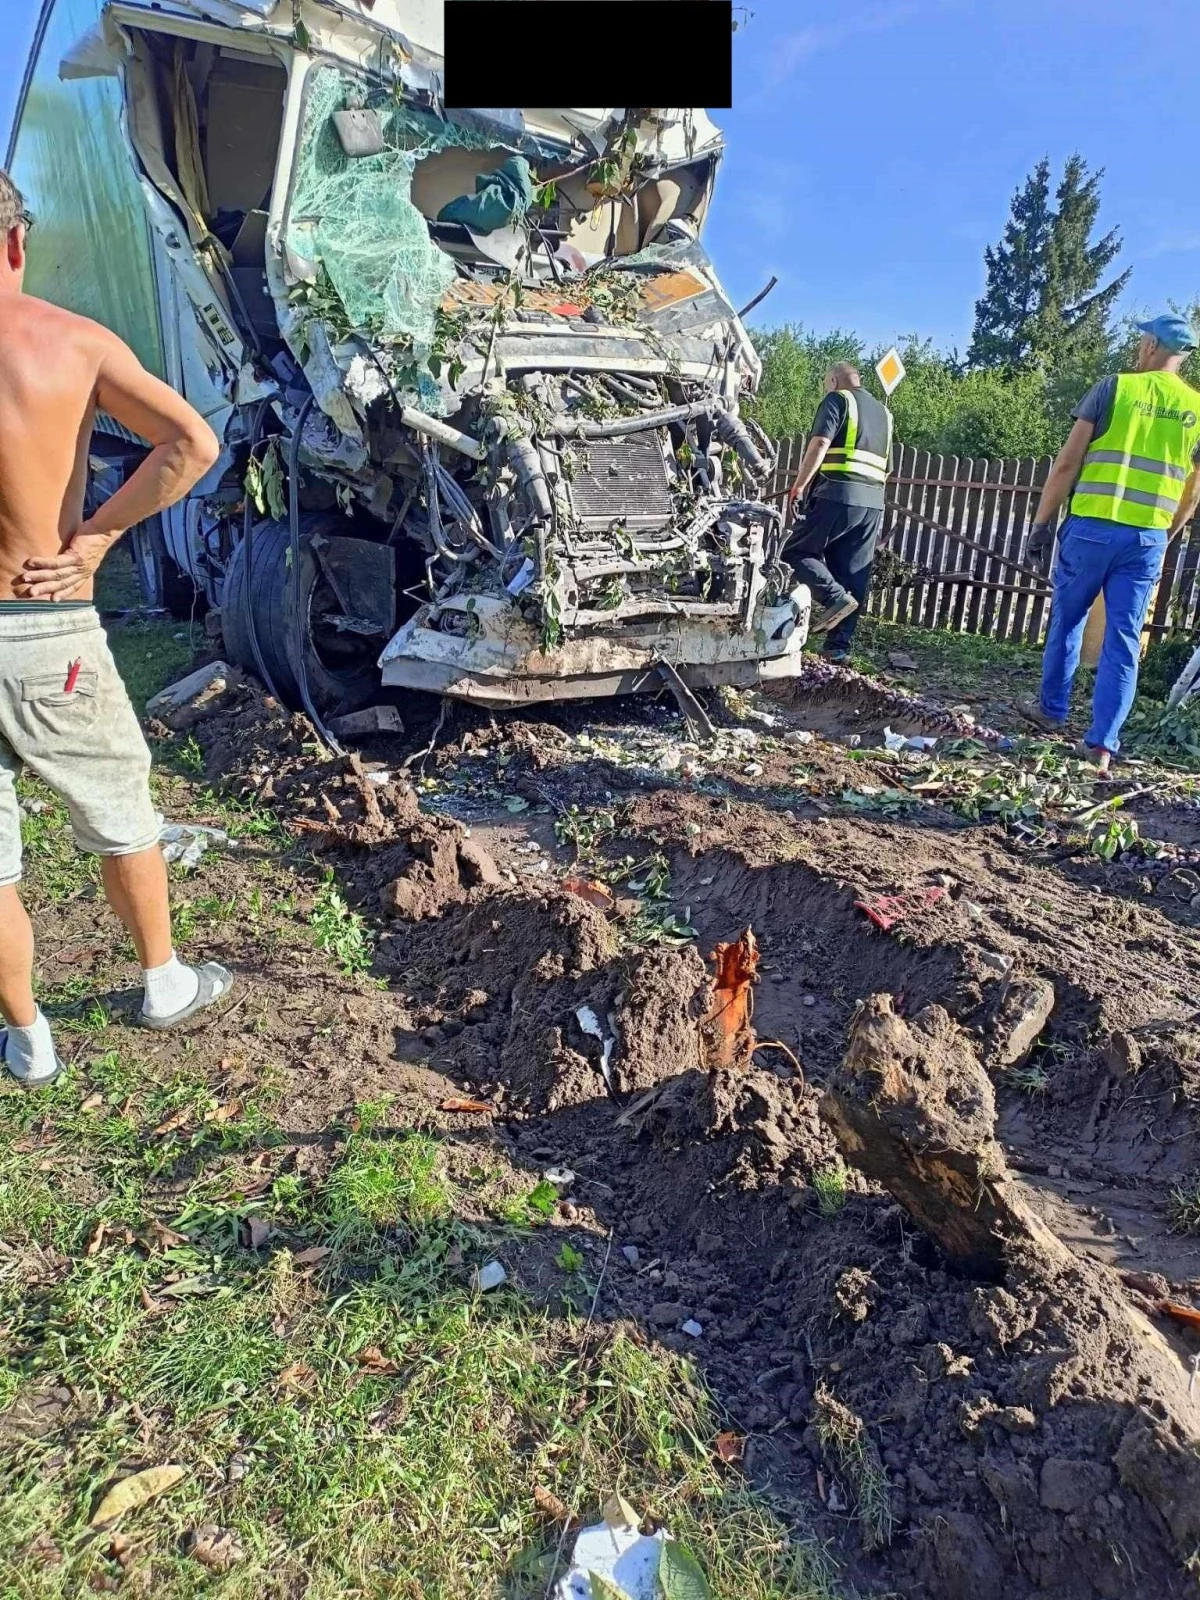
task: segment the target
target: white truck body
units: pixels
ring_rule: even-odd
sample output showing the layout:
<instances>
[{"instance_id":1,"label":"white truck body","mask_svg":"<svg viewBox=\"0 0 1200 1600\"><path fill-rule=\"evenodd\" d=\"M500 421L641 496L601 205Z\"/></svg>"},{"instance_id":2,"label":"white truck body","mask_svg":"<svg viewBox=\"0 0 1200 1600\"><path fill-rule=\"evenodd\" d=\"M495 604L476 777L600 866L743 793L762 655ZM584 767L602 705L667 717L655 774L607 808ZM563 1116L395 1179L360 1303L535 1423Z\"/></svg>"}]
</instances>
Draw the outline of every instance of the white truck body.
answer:
<instances>
[{"instance_id":1,"label":"white truck body","mask_svg":"<svg viewBox=\"0 0 1200 1600\"><path fill-rule=\"evenodd\" d=\"M441 0L173 1L170 6L49 0L40 18L7 159L36 217L28 289L108 323L208 418L224 444L221 460L190 497L134 539L144 584L154 600L219 607L228 653L263 672L287 701L346 711L384 689L418 688L498 704L649 688L664 661L689 683L744 682L796 671L810 604L782 559L780 515L761 499L774 463L769 441L738 413L761 372L754 348L699 242L723 145L703 111L590 108L448 112L443 105ZM102 418L95 451L103 488L138 458L139 442Z\"/></svg>"}]
</instances>

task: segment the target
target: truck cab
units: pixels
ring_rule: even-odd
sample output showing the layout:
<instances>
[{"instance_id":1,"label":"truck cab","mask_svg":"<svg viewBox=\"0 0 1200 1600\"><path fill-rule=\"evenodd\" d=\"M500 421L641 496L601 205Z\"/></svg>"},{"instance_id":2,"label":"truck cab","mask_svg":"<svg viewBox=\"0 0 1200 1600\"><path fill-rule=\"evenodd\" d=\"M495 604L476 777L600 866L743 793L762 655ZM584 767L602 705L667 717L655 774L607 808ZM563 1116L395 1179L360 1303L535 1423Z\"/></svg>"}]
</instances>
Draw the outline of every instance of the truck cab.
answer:
<instances>
[{"instance_id":1,"label":"truck cab","mask_svg":"<svg viewBox=\"0 0 1200 1600\"><path fill-rule=\"evenodd\" d=\"M51 0L41 17L9 151L9 166L40 219L30 252L29 290L106 321L208 418L224 444L220 462L184 503L132 535L139 572L151 603L219 612L226 653L290 702L329 716L414 688L497 706L658 688L665 672L688 684L749 683L797 671L810 602L783 559L781 515L769 497L775 459L769 439L741 413L761 374L757 354L701 243L723 145L703 111L670 108L446 109L442 93L441 5L429 0L382 0L361 15L319 0L181 0L167 7ZM142 444L102 417L94 448L99 489L136 463Z\"/></svg>"}]
</instances>

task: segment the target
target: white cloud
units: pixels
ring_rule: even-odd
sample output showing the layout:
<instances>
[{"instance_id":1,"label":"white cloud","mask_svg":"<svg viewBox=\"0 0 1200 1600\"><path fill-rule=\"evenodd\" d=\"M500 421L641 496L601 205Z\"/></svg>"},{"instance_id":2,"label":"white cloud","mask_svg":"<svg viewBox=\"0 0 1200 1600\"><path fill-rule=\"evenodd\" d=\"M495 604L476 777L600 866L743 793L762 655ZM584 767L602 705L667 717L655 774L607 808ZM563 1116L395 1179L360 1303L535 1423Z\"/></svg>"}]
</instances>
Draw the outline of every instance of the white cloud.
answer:
<instances>
[{"instance_id":1,"label":"white cloud","mask_svg":"<svg viewBox=\"0 0 1200 1600\"><path fill-rule=\"evenodd\" d=\"M763 81L765 87L776 88L792 75L795 69L822 51L842 47L857 37L890 29L918 9L917 0L887 0L887 2L837 20L809 25L785 36L772 45L770 61L766 64Z\"/></svg>"},{"instance_id":2,"label":"white cloud","mask_svg":"<svg viewBox=\"0 0 1200 1600\"><path fill-rule=\"evenodd\" d=\"M1171 255L1191 254L1200 251L1200 232L1193 231L1176 234L1160 236L1156 241L1132 252L1135 259L1146 260Z\"/></svg>"}]
</instances>

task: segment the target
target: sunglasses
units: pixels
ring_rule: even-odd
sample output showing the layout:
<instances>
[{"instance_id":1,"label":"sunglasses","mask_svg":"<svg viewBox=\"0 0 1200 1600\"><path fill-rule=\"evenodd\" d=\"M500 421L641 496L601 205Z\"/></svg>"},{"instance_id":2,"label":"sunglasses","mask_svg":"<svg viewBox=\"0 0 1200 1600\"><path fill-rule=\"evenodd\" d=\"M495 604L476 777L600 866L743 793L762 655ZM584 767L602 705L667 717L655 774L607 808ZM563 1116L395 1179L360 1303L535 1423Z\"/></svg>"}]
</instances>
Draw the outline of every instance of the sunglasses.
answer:
<instances>
[{"instance_id":1,"label":"sunglasses","mask_svg":"<svg viewBox=\"0 0 1200 1600\"><path fill-rule=\"evenodd\" d=\"M18 220L24 227L27 235L33 229L35 220L33 215L28 210L23 210L19 215Z\"/></svg>"}]
</instances>

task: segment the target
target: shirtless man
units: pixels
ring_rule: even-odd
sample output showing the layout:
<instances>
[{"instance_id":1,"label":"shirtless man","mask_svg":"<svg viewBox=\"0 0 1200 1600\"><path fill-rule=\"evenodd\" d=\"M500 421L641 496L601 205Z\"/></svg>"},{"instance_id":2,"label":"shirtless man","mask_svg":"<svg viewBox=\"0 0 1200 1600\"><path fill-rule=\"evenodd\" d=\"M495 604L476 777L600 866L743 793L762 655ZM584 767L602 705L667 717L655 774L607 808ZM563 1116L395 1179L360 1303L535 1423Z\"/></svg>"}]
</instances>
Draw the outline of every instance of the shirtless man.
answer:
<instances>
[{"instance_id":1,"label":"shirtless man","mask_svg":"<svg viewBox=\"0 0 1200 1600\"><path fill-rule=\"evenodd\" d=\"M131 934L145 980L141 1021L157 1028L174 1026L228 991L232 977L214 962L195 969L180 962L173 952L166 868L158 842L160 823L149 792L150 755L91 600L95 570L122 532L179 500L217 459L219 445L208 425L178 395L144 370L125 344L99 325L21 293L30 218L12 181L0 170L0 1012L8 1029L0 1034L0 1058L11 1075L30 1090L51 1083L62 1068L32 989L33 934L16 887L21 877L21 841L15 779L26 766L61 796L68 809L77 846L100 857L105 897ZM94 516L82 518L93 415L99 407L153 446L141 466Z\"/></svg>"}]
</instances>

